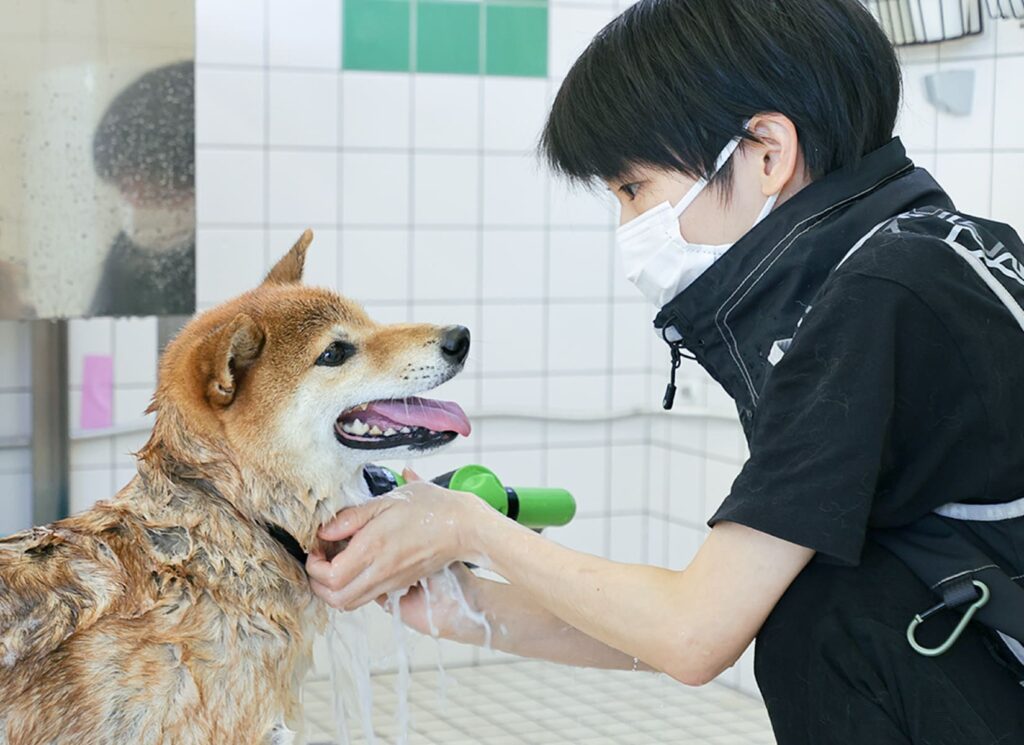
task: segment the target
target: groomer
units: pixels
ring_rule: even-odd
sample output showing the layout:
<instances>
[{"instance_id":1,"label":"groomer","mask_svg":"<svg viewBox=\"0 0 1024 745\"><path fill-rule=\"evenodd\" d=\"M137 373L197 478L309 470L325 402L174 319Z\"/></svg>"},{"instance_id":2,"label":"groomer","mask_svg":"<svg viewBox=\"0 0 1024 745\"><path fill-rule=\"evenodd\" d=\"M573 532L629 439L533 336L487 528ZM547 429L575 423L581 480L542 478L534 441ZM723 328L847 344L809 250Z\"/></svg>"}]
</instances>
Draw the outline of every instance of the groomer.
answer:
<instances>
[{"instance_id":1,"label":"groomer","mask_svg":"<svg viewBox=\"0 0 1024 745\"><path fill-rule=\"evenodd\" d=\"M331 562L313 555L307 567L318 594L337 608L352 610L460 560L487 566L510 581L502 585L459 571L465 595L492 621L495 648L576 665L660 670L689 685L704 684L732 665L756 637L756 673L780 745L880 744L975 745L1024 742L1024 668L1014 654L1014 577L1023 572L1024 445L1024 246L1007 226L962 216L928 173L915 167L892 135L900 101L900 70L892 48L858 0L642 0L605 27L577 61L561 86L543 135L542 150L554 168L577 182L605 184L621 202L620 246L628 276L658 309L655 325L671 349L672 371L690 355L734 398L752 454L710 524L713 529L692 563L682 571L617 563L564 548L509 521L474 497L420 482L406 488L412 499L384 498L340 513L322 536L353 541ZM483 633L434 588L433 620L447 638L481 644ZM416 586L401 600L404 620L425 631L425 594ZM914 629L912 649L906 630L916 614L943 606ZM957 636L956 623L977 612ZM690 484L673 486L683 499Z\"/></svg>"}]
</instances>

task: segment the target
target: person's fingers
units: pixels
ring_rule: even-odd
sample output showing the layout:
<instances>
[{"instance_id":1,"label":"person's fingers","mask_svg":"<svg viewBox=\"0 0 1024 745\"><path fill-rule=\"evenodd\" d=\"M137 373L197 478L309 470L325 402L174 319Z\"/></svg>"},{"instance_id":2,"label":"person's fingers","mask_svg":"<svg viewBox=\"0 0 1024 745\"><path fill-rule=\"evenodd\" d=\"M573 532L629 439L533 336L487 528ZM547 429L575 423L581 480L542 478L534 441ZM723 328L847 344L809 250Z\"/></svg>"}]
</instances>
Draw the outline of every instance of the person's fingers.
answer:
<instances>
[{"instance_id":1,"label":"person's fingers","mask_svg":"<svg viewBox=\"0 0 1024 745\"><path fill-rule=\"evenodd\" d=\"M346 603L345 609L348 611L352 611L358 609L375 601L377 596L374 595L374 591L372 591L364 594L355 600ZM389 599L384 607L386 611L393 613ZM387 593L383 597L388 598Z\"/></svg>"},{"instance_id":2,"label":"person's fingers","mask_svg":"<svg viewBox=\"0 0 1024 745\"><path fill-rule=\"evenodd\" d=\"M340 609L336 601L336 597L337 593L330 588L314 579L310 578L310 586L315 595L332 607Z\"/></svg>"},{"instance_id":3,"label":"person's fingers","mask_svg":"<svg viewBox=\"0 0 1024 745\"><path fill-rule=\"evenodd\" d=\"M317 580L323 583L330 575L331 563L320 550L314 549L308 556L306 562L306 570L311 579Z\"/></svg>"},{"instance_id":4,"label":"person's fingers","mask_svg":"<svg viewBox=\"0 0 1024 745\"><path fill-rule=\"evenodd\" d=\"M410 588L409 592L400 599L403 623L423 634L437 638L441 638L442 632L438 624L443 620L436 605L438 600L424 591L420 583Z\"/></svg>"},{"instance_id":5,"label":"person's fingers","mask_svg":"<svg viewBox=\"0 0 1024 745\"><path fill-rule=\"evenodd\" d=\"M339 541L349 538L357 532L378 514L381 510L387 508L383 500L374 500L365 504L347 508L337 513L331 521L320 528L318 535L321 539L329 541Z\"/></svg>"},{"instance_id":6,"label":"person's fingers","mask_svg":"<svg viewBox=\"0 0 1024 745\"><path fill-rule=\"evenodd\" d=\"M354 595L348 589L357 579L362 577L374 564L376 553L373 540L362 540L358 537L351 541L347 548L333 558L330 562L317 560L307 562L307 571L312 578L339 594L337 600L343 603L345 598L350 598Z\"/></svg>"},{"instance_id":7,"label":"person's fingers","mask_svg":"<svg viewBox=\"0 0 1024 745\"><path fill-rule=\"evenodd\" d=\"M387 597L390 593L401 590L407 590L417 582L418 570L412 571L406 571L400 575L394 576L384 581L370 581L363 584L362 577L350 586L346 588L344 593L345 597L340 599L345 605L346 610L353 610L374 601L378 597L383 596ZM370 576L366 576L365 580L371 580Z\"/></svg>"},{"instance_id":8,"label":"person's fingers","mask_svg":"<svg viewBox=\"0 0 1024 745\"><path fill-rule=\"evenodd\" d=\"M346 611L354 610L395 589L396 575L397 571L387 556L377 556L343 565L337 566L337 562L344 557L344 553L336 558L335 578L330 581L329 587L338 588L335 598L339 608Z\"/></svg>"},{"instance_id":9,"label":"person's fingers","mask_svg":"<svg viewBox=\"0 0 1024 745\"><path fill-rule=\"evenodd\" d=\"M406 482L421 481L423 480L411 467L407 466L403 469L402 475Z\"/></svg>"},{"instance_id":10,"label":"person's fingers","mask_svg":"<svg viewBox=\"0 0 1024 745\"><path fill-rule=\"evenodd\" d=\"M343 585L335 583L331 562L324 560L320 560L310 557L307 561L306 568L307 574L311 581L315 581L327 587L333 591L342 589Z\"/></svg>"},{"instance_id":11,"label":"person's fingers","mask_svg":"<svg viewBox=\"0 0 1024 745\"><path fill-rule=\"evenodd\" d=\"M380 582L378 573L364 572L340 592L338 599L344 610L354 610L373 601L380 596L387 596L390 591L389 584Z\"/></svg>"}]
</instances>

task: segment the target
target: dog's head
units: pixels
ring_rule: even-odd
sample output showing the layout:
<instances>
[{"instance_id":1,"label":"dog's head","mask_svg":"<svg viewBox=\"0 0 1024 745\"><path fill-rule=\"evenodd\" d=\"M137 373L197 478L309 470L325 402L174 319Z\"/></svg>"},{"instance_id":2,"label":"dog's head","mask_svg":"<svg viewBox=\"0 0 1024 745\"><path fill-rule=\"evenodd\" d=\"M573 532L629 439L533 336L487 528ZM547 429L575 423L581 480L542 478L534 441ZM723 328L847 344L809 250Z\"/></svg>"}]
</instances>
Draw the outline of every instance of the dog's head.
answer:
<instances>
[{"instance_id":1,"label":"dog's head","mask_svg":"<svg viewBox=\"0 0 1024 745\"><path fill-rule=\"evenodd\" d=\"M418 394L440 385L462 370L471 344L468 329L420 324L380 325L372 321L359 305L331 291L300 285L304 261L313 234L308 230L256 289L199 315L186 326L163 354L158 388L152 408L158 413L153 440L201 463L225 453L243 484L235 506L253 519L282 526L308 548L318 526L346 503L346 494L361 484L363 466L374 459L403 458L433 450L470 433L470 423L458 404L418 398ZM208 455L186 452L190 447L210 451Z\"/></svg>"}]
</instances>

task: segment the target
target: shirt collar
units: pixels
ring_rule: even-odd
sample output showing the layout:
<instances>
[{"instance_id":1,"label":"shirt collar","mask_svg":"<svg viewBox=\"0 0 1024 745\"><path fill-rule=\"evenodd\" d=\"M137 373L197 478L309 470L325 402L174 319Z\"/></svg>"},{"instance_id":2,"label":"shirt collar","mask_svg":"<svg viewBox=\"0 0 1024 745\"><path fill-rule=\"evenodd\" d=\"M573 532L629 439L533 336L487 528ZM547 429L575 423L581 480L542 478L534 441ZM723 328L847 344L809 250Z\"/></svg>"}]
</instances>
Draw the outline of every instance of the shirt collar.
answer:
<instances>
[{"instance_id":1,"label":"shirt collar","mask_svg":"<svg viewBox=\"0 0 1024 745\"><path fill-rule=\"evenodd\" d=\"M752 417L768 368L768 354L774 341L789 338L829 274L846 252L878 223L915 207L930 205L953 209L948 197L926 171L914 167L898 138L855 163L814 182L783 204L745 236L683 292L663 307L654 324L667 341L679 340L735 400L745 427Z\"/></svg>"}]
</instances>

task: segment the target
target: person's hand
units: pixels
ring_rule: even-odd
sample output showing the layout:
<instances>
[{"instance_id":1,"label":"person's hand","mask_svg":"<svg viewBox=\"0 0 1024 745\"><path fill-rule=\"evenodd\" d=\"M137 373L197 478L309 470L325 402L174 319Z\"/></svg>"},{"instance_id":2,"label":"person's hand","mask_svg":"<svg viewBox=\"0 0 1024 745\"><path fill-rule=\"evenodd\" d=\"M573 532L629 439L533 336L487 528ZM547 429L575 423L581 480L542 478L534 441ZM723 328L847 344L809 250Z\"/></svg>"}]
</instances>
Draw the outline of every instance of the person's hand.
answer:
<instances>
[{"instance_id":1,"label":"person's hand","mask_svg":"<svg viewBox=\"0 0 1024 745\"><path fill-rule=\"evenodd\" d=\"M402 622L421 634L473 644L483 644L485 633L480 614L484 612L479 606L478 586L481 581L461 563L454 563L445 574L437 574L422 580L401 597L399 601ZM377 600L386 611L393 611L390 599L382 598Z\"/></svg>"},{"instance_id":2,"label":"person's hand","mask_svg":"<svg viewBox=\"0 0 1024 745\"><path fill-rule=\"evenodd\" d=\"M486 518L491 508L474 495L449 490L421 480L408 468L403 475L409 483L394 490L388 495L339 512L332 521L320 529L319 537L327 542L349 540L347 547L330 560L317 548L311 553L306 566L313 591L328 604L340 610L354 610L390 592L404 590L458 560L474 558L475 548L469 539L474 522Z\"/></svg>"}]
</instances>

